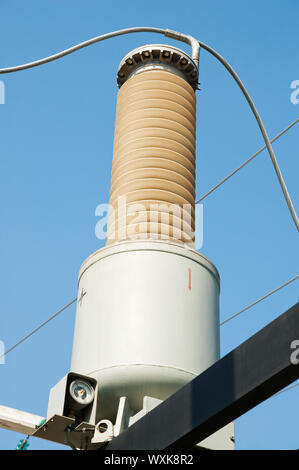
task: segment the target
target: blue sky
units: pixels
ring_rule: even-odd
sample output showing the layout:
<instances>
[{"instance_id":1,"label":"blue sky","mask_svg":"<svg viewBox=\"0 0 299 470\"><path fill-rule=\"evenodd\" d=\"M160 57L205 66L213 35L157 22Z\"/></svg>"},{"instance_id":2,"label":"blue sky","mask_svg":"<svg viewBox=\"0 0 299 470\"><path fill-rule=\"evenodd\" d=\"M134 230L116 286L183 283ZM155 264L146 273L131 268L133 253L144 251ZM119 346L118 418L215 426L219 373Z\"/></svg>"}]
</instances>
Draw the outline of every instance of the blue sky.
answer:
<instances>
[{"instance_id":1,"label":"blue sky","mask_svg":"<svg viewBox=\"0 0 299 470\"><path fill-rule=\"evenodd\" d=\"M182 47L179 43L152 34L135 34L94 45L56 62L34 69L0 77L5 83L5 104L0 106L0 178L1 222L0 241L1 263L0 281L1 291L0 338L8 348L76 295L77 274L83 259L105 244L95 237L95 209L98 204L108 202L117 89L116 73L119 62L127 52L146 43L167 43ZM299 79L298 54L299 48L298 25L299 5L297 0L242 0L153 1L105 2L90 0L1 0L0 5L0 68L41 58L103 33L131 26L153 26L169 28L192 35L215 48L231 63L251 93L271 138L299 116L299 106L291 103L291 82ZM264 152L220 189L204 201L204 243L201 251L215 263L221 275L221 320L229 316L298 273L298 235L289 214L268 155ZM198 94L197 125L197 199L262 146L263 141L248 105L230 76L214 58L202 50L200 62L201 90ZM75 310L73 306L6 357L6 364L0 366L0 404L6 405L44 416L47 408L49 389L69 371L71 355ZM268 400L236 421L236 445L238 449L295 449L299 447L298 426L299 411L298 388ZM221 328L221 350L224 355L298 301L298 281ZM273 145L295 207L299 213L298 176L299 168L298 151L299 125ZM0 429L0 449L13 449L21 435ZM30 449L56 449L58 445L31 438Z\"/></svg>"}]
</instances>

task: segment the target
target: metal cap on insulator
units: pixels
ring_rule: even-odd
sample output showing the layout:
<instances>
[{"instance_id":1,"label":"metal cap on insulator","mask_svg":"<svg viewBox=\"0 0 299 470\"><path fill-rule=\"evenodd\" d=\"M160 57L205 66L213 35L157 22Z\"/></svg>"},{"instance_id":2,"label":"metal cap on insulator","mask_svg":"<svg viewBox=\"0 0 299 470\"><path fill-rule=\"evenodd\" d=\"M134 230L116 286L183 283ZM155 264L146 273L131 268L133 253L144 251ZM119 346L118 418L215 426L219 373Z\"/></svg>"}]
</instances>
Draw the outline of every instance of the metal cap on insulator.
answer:
<instances>
[{"instance_id":1,"label":"metal cap on insulator","mask_svg":"<svg viewBox=\"0 0 299 470\"><path fill-rule=\"evenodd\" d=\"M164 69L169 69L184 78L196 90L198 86L198 69L195 63L189 55L183 51L175 47L161 44L154 44L152 45L146 45L135 49L126 55L120 63L117 74L117 81L119 88L123 85L127 79L136 74L144 71L150 68L155 70Z\"/></svg>"}]
</instances>

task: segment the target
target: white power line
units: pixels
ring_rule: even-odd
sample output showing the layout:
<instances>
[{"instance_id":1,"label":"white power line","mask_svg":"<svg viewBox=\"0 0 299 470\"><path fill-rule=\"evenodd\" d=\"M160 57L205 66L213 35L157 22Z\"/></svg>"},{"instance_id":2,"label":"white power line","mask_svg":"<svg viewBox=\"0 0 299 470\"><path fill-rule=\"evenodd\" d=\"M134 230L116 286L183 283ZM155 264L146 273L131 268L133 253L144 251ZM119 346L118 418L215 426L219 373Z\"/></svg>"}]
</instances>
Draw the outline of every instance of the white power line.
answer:
<instances>
[{"instance_id":1,"label":"white power line","mask_svg":"<svg viewBox=\"0 0 299 470\"><path fill-rule=\"evenodd\" d=\"M295 281L299 278L299 275L296 275L296 276L292 278L278 287L252 303L238 312L229 317L220 323L220 326L228 322L234 318L238 316L249 309L254 306L258 303L277 292L278 291L289 284Z\"/></svg>"},{"instance_id":2,"label":"white power line","mask_svg":"<svg viewBox=\"0 0 299 470\"><path fill-rule=\"evenodd\" d=\"M9 353L38 331L65 310L70 306L76 301L77 301L77 297L71 301L51 316L45 321L37 327L11 347L2 354L0 355L0 359L5 356Z\"/></svg>"},{"instance_id":3,"label":"white power line","mask_svg":"<svg viewBox=\"0 0 299 470\"><path fill-rule=\"evenodd\" d=\"M239 171L266 149L266 146L264 146L261 148L238 167L213 187L196 201L195 204L199 203L221 186L235 174ZM285 133L290 129L296 124L299 122L299 118L294 121L282 131L274 137L271 141L271 143L273 143L277 140Z\"/></svg>"}]
</instances>

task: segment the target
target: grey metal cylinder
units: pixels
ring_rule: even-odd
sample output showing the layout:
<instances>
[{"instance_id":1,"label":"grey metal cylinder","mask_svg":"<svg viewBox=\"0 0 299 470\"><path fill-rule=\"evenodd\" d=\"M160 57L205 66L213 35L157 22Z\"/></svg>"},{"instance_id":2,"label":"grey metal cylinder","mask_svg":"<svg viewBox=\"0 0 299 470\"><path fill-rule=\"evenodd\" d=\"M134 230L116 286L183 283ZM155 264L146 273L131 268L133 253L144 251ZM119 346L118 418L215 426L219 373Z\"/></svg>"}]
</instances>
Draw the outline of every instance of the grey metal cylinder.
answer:
<instances>
[{"instance_id":1,"label":"grey metal cylinder","mask_svg":"<svg viewBox=\"0 0 299 470\"><path fill-rule=\"evenodd\" d=\"M97 379L99 387L100 418L114 420L120 396L127 396L132 409L136 411L142 408L142 401L144 396L164 399L219 359L219 276L215 267L207 258L193 250L184 248L173 243L159 242L132 242L128 241L104 248L91 255L82 265L79 276L79 297L81 292L86 293L78 304L74 340L71 370Z\"/></svg>"}]
</instances>

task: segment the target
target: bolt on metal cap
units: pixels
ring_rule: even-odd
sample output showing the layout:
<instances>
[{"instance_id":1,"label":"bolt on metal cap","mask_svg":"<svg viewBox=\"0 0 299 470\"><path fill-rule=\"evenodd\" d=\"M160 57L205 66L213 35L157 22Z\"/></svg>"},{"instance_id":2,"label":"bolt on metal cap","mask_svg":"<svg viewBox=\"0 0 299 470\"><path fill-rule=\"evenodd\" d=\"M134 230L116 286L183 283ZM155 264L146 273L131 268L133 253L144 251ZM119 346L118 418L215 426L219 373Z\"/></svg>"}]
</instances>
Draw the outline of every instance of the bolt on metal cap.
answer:
<instances>
[{"instance_id":1,"label":"bolt on metal cap","mask_svg":"<svg viewBox=\"0 0 299 470\"><path fill-rule=\"evenodd\" d=\"M117 74L117 81L119 89L131 75L140 71L147 69L151 66L153 69L158 68L172 69L185 78L188 83L195 89L197 89L198 83L198 69L195 63L189 55L183 51L175 47L161 44L153 44L139 47L128 53L122 60L119 66Z\"/></svg>"}]
</instances>

